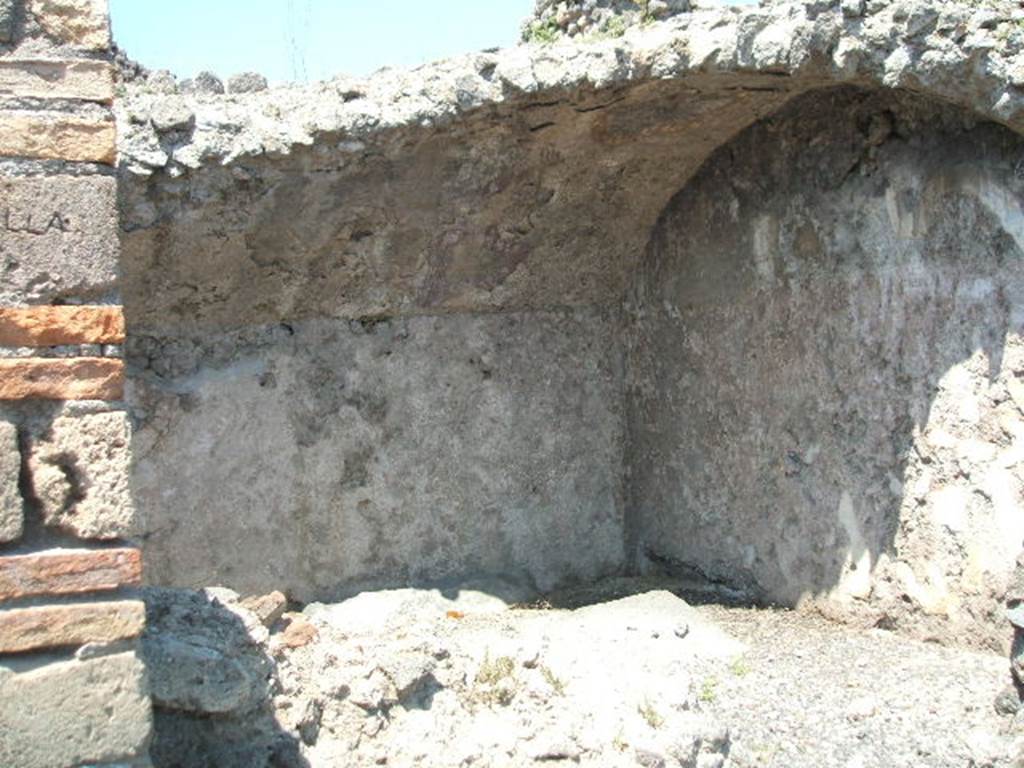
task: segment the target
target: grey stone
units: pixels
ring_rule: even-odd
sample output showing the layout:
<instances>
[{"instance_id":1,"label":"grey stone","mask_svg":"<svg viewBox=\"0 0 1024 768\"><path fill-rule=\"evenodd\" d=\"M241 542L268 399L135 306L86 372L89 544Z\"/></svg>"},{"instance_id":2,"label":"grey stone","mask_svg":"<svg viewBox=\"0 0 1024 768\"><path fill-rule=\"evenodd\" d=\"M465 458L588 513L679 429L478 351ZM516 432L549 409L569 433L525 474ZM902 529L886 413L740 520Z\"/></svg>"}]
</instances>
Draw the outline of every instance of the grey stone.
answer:
<instances>
[{"instance_id":1,"label":"grey stone","mask_svg":"<svg viewBox=\"0 0 1024 768\"><path fill-rule=\"evenodd\" d=\"M147 76L145 82L147 88L157 93L170 95L178 92L178 82L176 76L168 70L161 69L150 72Z\"/></svg>"},{"instance_id":2,"label":"grey stone","mask_svg":"<svg viewBox=\"0 0 1024 768\"><path fill-rule=\"evenodd\" d=\"M1006 617L1009 622L1016 627L1024 630L1024 604L1019 604L1006 610Z\"/></svg>"},{"instance_id":3,"label":"grey stone","mask_svg":"<svg viewBox=\"0 0 1024 768\"><path fill-rule=\"evenodd\" d=\"M130 361L154 360L156 377L137 379L136 405L141 421L133 443L133 496L140 520L145 520L147 574L158 583L189 587L218 582L248 594L280 589L299 601L323 599L362 581L384 583L506 574L546 588L616 572L624 563L620 473L623 435L618 401L621 370L613 339L612 316L596 310L502 316L423 318L373 324L325 321L257 328L243 335L227 334L198 343L133 337ZM210 446L203 462L194 461L196 445Z\"/></svg>"},{"instance_id":4,"label":"grey stone","mask_svg":"<svg viewBox=\"0 0 1024 768\"><path fill-rule=\"evenodd\" d=\"M147 645L146 655L154 704L164 708L211 714L223 714L245 709L253 704L253 687L242 666L221 651L181 641L171 637L152 638Z\"/></svg>"},{"instance_id":5,"label":"grey stone","mask_svg":"<svg viewBox=\"0 0 1024 768\"><path fill-rule=\"evenodd\" d=\"M1012 456L997 457L1019 432L1019 279L1005 266L1017 259L1019 133L1024 127L1020 34L1007 34L1009 14L946 4L869 2L856 18L836 2L781 2L736 9L710 8L594 38L484 52L419 68L248 94L187 99L202 130L170 146L144 117L160 97L133 87L118 105L122 127L125 304L137 346L126 355L139 374L138 494L154 521L148 543L157 580L226 581L245 590L287 589L303 599L358 585L498 569L551 585L625 565L625 552L652 555L642 564L701 575L738 593L816 605L833 617L898 627L923 637L1003 648L1006 626L997 612L1011 564L1007 543L1024 538L1010 489L1020 487ZM558 25L607 26L626 2L540 6ZM613 358L626 360L624 378L581 396L578 389ZM413 344L351 337L354 331L401 327L409 317ZM165 489L182 488L197 530L164 525L178 517ZM601 329L562 328L596 308L609 314ZM572 558L550 543L553 520L566 524ZM211 539L246 542L239 558L217 550ZM628 534L620 557L610 555L619 520ZM217 461L194 462L196 434ZM957 413L956 397L977 404L978 419ZM523 332L498 327L496 317L522 318ZM932 357L923 344L935 326L943 331ZM706 206L678 224L688 198ZM592 527L601 546L576 551ZM218 442L213 424L227 424L234 438ZM949 290L930 294L928 278Z\"/></svg>"},{"instance_id":6,"label":"grey stone","mask_svg":"<svg viewBox=\"0 0 1024 768\"><path fill-rule=\"evenodd\" d=\"M252 93L266 90L268 86L267 80L263 75L252 72L247 72L234 75L227 80L227 91L230 93Z\"/></svg>"},{"instance_id":7,"label":"grey stone","mask_svg":"<svg viewBox=\"0 0 1024 768\"><path fill-rule=\"evenodd\" d=\"M154 128L161 133L176 130L184 130L190 128L194 123L196 117L183 98L161 100L153 107L150 117Z\"/></svg>"},{"instance_id":8,"label":"grey stone","mask_svg":"<svg viewBox=\"0 0 1024 768\"><path fill-rule=\"evenodd\" d=\"M204 95L217 95L225 93L223 82L214 74L207 71L203 71L196 75L195 78L186 80L181 83L179 89L182 93Z\"/></svg>"},{"instance_id":9,"label":"grey stone","mask_svg":"<svg viewBox=\"0 0 1024 768\"><path fill-rule=\"evenodd\" d=\"M129 456L131 429L127 416L122 410L96 414L58 417L54 420L46 436L32 440L29 457L29 468L33 490L39 502L45 524L66 530L81 538L110 540L130 537L137 531L133 503L129 487Z\"/></svg>"},{"instance_id":10,"label":"grey stone","mask_svg":"<svg viewBox=\"0 0 1024 768\"><path fill-rule=\"evenodd\" d=\"M151 727L150 704L145 685L145 668L135 653L124 653L96 659L53 663L35 670L18 674L0 667L0 733L0 764L22 768L55 768L102 763L134 763L133 758L144 758Z\"/></svg>"},{"instance_id":11,"label":"grey stone","mask_svg":"<svg viewBox=\"0 0 1024 768\"><path fill-rule=\"evenodd\" d=\"M0 43L8 43L13 40L14 32L14 0L0 0Z\"/></svg>"},{"instance_id":12,"label":"grey stone","mask_svg":"<svg viewBox=\"0 0 1024 768\"><path fill-rule=\"evenodd\" d=\"M116 182L112 177L96 176L85 178L51 176L44 178L5 178L0 181L0 261L0 302L8 306L52 302L56 300L97 300L111 294L116 280L119 246L118 215L116 208Z\"/></svg>"},{"instance_id":13,"label":"grey stone","mask_svg":"<svg viewBox=\"0 0 1024 768\"><path fill-rule=\"evenodd\" d=\"M855 18L862 16L865 10L865 0L842 0L841 6L844 17Z\"/></svg>"},{"instance_id":14,"label":"grey stone","mask_svg":"<svg viewBox=\"0 0 1024 768\"><path fill-rule=\"evenodd\" d=\"M1013 716L1021 709L1022 703L1016 686L1011 685L1006 687L997 694L994 703L994 708L998 714L1006 716Z\"/></svg>"},{"instance_id":15,"label":"grey stone","mask_svg":"<svg viewBox=\"0 0 1024 768\"><path fill-rule=\"evenodd\" d=\"M150 688L155 706L164 709L204 715L244 714L264 702L273 665L258 647L259 636L252 635L238 614L239 609L230 610L200 593L169 590L148 589L145 594L147 606L147 628L142 641L142 650L149 674ZM253 615L252 624L259 627L259 620Z\"/></svg>"},{"instance_id":16,"label":"grey stone","mask_svg":"<svg viewBox=\"0 0 1024 768\"><path fill-rule=\"evenodd\" d=\"M18 441L17 427L9 422L0 421L0 543L9 543L17 540L22 536L24 524L24 506L19 487L19 479L21 467L21 458Z\"/></svg>"},{"instance_id":17,"label":"grey stone","mask_svg":"<svg viewBox=\"0 0 1024 768\"><path fill-rule=\"evenodd\" d=\"M917 636L1002 648L1006 624L975 620L1000 601L1022 534L1017 502L995 490L1017 473L1004 470L1005 453L986 423L1007 434L1024 434L1024 416L1003 398L1024 365L1024 341L1009 318L1024 310L1024 277L1004 267L1024 257L1024 231L1016 201L1024 186L1011 170L1024 142L999 126L966 124L947 108L881 94L850 92L803 96L714 156L661 217L628 302L634 317L628 337L629 496L637 516L630 519L640 550L670 568L691 569L776 603L817 605L834 618L878 617ZM893 115L894 134L876 146L871 115ZM990 303L997 294L1007 310Z\"/></svg>"}]
</instances>

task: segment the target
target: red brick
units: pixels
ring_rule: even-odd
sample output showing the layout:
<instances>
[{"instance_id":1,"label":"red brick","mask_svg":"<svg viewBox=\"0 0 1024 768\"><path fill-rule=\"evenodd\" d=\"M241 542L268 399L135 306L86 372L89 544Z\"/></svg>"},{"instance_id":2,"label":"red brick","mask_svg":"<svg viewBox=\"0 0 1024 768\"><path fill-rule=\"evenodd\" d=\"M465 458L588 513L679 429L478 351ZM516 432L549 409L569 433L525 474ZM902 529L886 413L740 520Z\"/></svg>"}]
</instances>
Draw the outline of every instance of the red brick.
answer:
<instances>
[{"instance_id":1,"label":"red brick","mask_svg":"<svg viewBox=\"0 0 1024 768\"><path fill-rule=\"evenodd\" d=\"M0 308L0 346L23 347L39 347L74 344L121 344L125 335L124 319L121 307L109 306L39 306L24 308Z\"/></svg>"},{"instance_id":2,"label":"red brick","mask_svg":"<svg viewBox=\"0 0 1024 768\"><path fill-rule=\"evenodd\" d=\"M141 583L142 561L139 549L121 549L44 553L0 558L0 600L45 595L62 595L114 590L123 586L133 586Z\"/></svg>"},{"instance_id":3,"label":"red brick","mask_svg":"<svg viewBox=\"0 0 1024 768\"><path fill-rule=\"evenodd\" d=\"M145 609L142 601L120 601L114 602L45 606L0 611L0 653L19 653L84 645L91 642L106 643L138 637L145 627Z\"/></svg>"},{"instance_id":4,"label":"red brick","mask_svg":"<svg viewBox=\"0 0 1024 768\"><path fill-rule=\"evenodd\" d=\"M124 366L122 360L109 358L82 358L60 359L26 358L0 359L0 400L44 399L49 400L122 400L124 388Z\"/></svg>"}]
</instances>

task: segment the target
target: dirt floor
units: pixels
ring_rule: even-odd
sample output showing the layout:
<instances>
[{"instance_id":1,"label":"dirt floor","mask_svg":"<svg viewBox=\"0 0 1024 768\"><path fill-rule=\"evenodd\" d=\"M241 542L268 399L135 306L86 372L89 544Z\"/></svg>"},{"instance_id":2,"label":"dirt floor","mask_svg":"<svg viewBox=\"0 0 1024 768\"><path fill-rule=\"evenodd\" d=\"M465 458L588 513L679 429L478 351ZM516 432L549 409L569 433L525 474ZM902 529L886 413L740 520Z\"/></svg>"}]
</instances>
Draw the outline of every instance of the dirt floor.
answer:
<instances>
[{"instance_id":1,"label":"dirt floor","mask_svg":"<svg viewBox=\"0 0 1024 768\"><path fill-rule=\"evenodd\" d=\"M311 605L271 621L269 631L226 590L163 594L153 642L169 650L168 689L157 695L155 766L522 766L546 763L587 766L682 766L686 768L971 768L1024 767L1024 715L998 715L993 702L1010 679L1006 657L909 640L888 631L850 629L810 613L684 601L677 592L702 599L678 584L618 579L584 591L522 601L504 584L480 584L450 589L405 589L364 593L340 603ZM216 622L202 612L220 612L245 629L209 631ZM217 653L239 665L238 675L225 676ZM183 647L199 651L173 658Z\"/></svg>"}]
</instances>

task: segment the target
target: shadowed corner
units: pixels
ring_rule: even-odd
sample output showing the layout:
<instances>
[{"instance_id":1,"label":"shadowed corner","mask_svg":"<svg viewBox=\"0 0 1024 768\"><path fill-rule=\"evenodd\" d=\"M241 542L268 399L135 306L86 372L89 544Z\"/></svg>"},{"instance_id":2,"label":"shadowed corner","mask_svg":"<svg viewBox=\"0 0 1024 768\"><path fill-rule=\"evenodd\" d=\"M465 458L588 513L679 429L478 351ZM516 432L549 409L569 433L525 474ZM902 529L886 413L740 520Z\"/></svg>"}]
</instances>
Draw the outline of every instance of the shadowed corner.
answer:
<instances>
[{"instance_id":1,"label":"shadowed corner","mask_svg":"<svg viewBox=\"0 0 1024 768\"><path fill-rule=\"evenodd\" d=\"M1019 376L1024 369L1020 339L1022 314L1020 181L1009 171L1022 154L1020 139L992 123L975 126L967 140L947 108L900 93L885 95L842 88L803 95L717 152L667 208L652 237L636 286L628 301L635 317L627 339L634 385L630 402L631 502L636 543L652 568L695 572L757 602L815 605L828 615L944 641L972 637L980 645L1002 650L1006 644L998 605L1022 535L1012 456L1022 430ZM979 637L974 620L985 616L986 631ZM919 155L928 146L942 161Z\"/></svg>"}]
</instances>

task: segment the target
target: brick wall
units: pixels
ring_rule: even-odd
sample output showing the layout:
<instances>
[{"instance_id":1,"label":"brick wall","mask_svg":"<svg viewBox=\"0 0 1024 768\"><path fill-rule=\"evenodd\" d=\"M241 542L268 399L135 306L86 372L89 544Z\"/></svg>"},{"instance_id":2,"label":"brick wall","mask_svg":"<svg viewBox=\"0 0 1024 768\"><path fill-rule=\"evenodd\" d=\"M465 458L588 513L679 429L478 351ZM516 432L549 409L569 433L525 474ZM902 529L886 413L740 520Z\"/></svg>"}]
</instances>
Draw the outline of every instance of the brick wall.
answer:
<instances>
[{"instance_id":1,"label":"brick wall","mask_svg":"<svg viewBox=\"0 0 1024 768\"><path fill-rule=\"evenodd\" d=\"M7 768L61 768L84 765L146 766L151 717L144 670L135 647L145 623L144 605L131 594L142 578L139 550L126 546L135 529L128 477L130 423L124 408L124 375L120 349L126 333L117 291L118 233L115 174L116 138L110 107L115 91L106 0L0 0L0 766Z\"/></svg>"}]
</instances>

